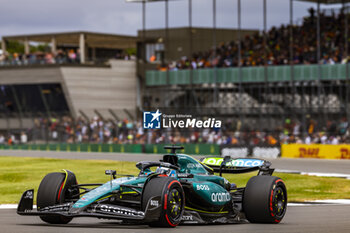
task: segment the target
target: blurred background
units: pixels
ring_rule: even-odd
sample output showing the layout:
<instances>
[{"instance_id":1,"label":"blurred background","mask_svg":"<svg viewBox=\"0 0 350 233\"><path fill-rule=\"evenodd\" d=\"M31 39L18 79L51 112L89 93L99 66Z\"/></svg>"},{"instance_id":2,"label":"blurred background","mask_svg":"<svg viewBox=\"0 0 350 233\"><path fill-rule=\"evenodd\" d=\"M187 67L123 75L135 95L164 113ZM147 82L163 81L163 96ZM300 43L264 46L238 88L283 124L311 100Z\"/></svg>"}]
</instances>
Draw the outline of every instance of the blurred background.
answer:
<instances>
[{"instance_id":1,"label":"blurred background","mask_svg":"<svg viewBox=\"0 0 350 233\"><path fill-rule=\"evenodd\" d=\"M129 149L156 152L162 149L154 144L191 144L194 152L221 153L226 148L236 149L240 153L252 154L257 149L272 149L263 153L280 155L281 144L346 144L350 142L349 125L349 9L347 0L233 0L151 0L103 1L98 3L87 3L83 1L49 3L38 0L28 1L2 1L0 11L0 31L1 39L0 62L0 144L3 148L55 150L91 150L104 151L125 150L116 145L142 145L141 149ZM158 110L166 114L189 114L199 119L214 117L223 121L221 129L174 129L144 130L142 123L142 112ZM307 151L308 156L313 156L314 152Z\"/></svg>"}]
</instances>

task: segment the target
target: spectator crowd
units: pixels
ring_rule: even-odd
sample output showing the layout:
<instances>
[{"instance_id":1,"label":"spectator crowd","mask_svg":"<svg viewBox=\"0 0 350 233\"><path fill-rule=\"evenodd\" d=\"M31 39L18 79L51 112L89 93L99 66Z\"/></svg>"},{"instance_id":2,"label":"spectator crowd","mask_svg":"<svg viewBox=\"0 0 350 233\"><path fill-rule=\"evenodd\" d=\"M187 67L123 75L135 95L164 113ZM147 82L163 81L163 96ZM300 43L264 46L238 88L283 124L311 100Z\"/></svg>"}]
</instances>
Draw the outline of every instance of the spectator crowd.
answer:
<instances>
[{"instance_id":1,"label":"spectator crowd","mask_svg":"<svg viewBox=\"0 0 350 233\"><path fill-rule=\"evenodd\" d=\"M56 118L35 118L32 128L19 132L0 132L0 144L6 144L48 142L79 143L112 143L123 144L168 143L196 143L250 145L277 145L285 143L312 143L331 144L350 143L350 136L348 119L321 121L308 117L303 121L296 119L285 119L284 123L267 129L242 123L238 120L226 120L221 129L174 129L144 130L141 121L103 119L99 117L88 119L80 117L74 119L68 116ZM297 64L315 64L319 62L325 64L348 63L344 34L345 28L345 16L344 12L328 14L322 13L320 18L321 44L321 61L317 60L317 19L315 11L312 7L309 11L309 16L304 18L301 25L293 25L273 27L264 35L259 33L245 37L240 43L241 47L241 61L238 60L239 43L235 41L224 43L217 47L210 50L196 53L190 58L184 57L180 60L169 64L166 69L172 70L185 69L195 69L215 67L236 67L240 64L244 66L282 65L290 64L290 31L293 31L293 52L292 63ZM71 63L80 63L79 50L66 50L58 50L56 54L45 52L39 52L27 54L21 54L17 53L9 54L4 53L0 55L0 65L54 64ZM127 58L117 53L116 58L123 59Z\"/></svg>"},{"instance_id":2,"label":"spectator crowd","mask_svg":"<svg viewBox=\"0 0 350 233\"><path fill-rule=\"evenodd\" d=\"M301 25L283 25L279 27L272 27L266 34L260 33L245 36L241 41L241 56L240 65L245 66L284 65L290 64L290 47L291 29L293 32L293 55L292 62L295 64L318 64L317 53L317 15L313 7L309 11L309 16L304 18ZM347 63L349 58L346 53L345 38L344 34L345 30L345 15L343 11L336 15L333 10L331 14L327 14L324 12L320 14L320 37L321 57L320 64L326 64ZM222 43L217 47L209 50L196 53L190 58L184 56L178 61L170 63L167 67L158 67L163 70L194 69L217 67L237 67L239 64L238 58L239 44L236 40L226 43Z\"/></svg>"},{"instance_id":3,"label":"spectator crowd","mask_svg":"<svg viewBox=\"0 0 350 233\"><path fill-rule=\"evenodd\" d=\"M59 64L80 64L80 54L79 49L75 50L73 49L65 50L59 49L56 53L48 52L43 52L39 51L27 54L21 53L11 53L3 52L0 56L0 66L15 66L36 65ZM115 59L120 59L129 60L135 58L126 54L121 53L117 53L114 57L103 59L97 59L103 61L114 58ZM94 60L95 63L98 60Z\"/></svg>"},{"instance_id":4,"label":"spectator crowd","mask_svg":"<svg viewBox=\"0 0 350 233\"><path fill-rule=\"evenodd\" d=\"M324 125L308 116L307 116L304 124L297 120L286 118L284 123L269 129L252 127L239 121L228 120L224 121L221 128L213 129L186 129L170 128L154 130L149 130L143 129L142 121L130 121L125 119L121 121L111 120L104 120L98 117L95 117L89 120L79 117L75 120L70 117L67 116L59 118L35 118L33 127L25 131L14 133L6 132L0 133L0 144L15 144L38 143L88 143L131 144L178 143L182 144L187 143L203 143L223 145L223 144L238 145L276 145L292 143L302 143L309 144L313 143L324 144L333 144L350 143L350 132L349 123L346 118L337 121L329 120Z\"/></svg>"},{"instance_id":5,"label":"spectator crowd","mask_svg":"<svg viewBox=\"0 0 350 233\"><path fill-rule=\"evenodd\" d=\"M68 63L72 64L76 63L80 63L80 55L79 50L76 51L72 49L68 50L69 51L58 50L55 54L50 52L43 52L39 51L27 54L21 53L8 53L6 52L0 55L0 65L26 65L49 64L64 64Z\"/></svg>"}]
</instances>

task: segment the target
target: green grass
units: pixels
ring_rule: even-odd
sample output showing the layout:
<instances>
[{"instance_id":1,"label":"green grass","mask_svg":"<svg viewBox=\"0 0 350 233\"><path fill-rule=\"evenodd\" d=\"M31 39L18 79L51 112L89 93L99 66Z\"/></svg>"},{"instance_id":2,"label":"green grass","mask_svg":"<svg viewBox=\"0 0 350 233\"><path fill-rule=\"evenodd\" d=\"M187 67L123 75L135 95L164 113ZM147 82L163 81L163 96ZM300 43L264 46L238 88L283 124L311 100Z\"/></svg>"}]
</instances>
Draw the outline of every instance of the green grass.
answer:
<instances>
[{"instance_id":1,"label":"green grass","mask_svg":"<svg viewBox=\"0 0 350 233\"><path fill-rule=\"evenodd\" d=\"M104 171L108 169L115 169L120 174L132 174L136 175L138 172L134 162L127 162L100 160L75 160L53 159L39 158L17 157L0 157L0 204L9 203L17 203L22 193L26 190L32 188L37 189L41 180L47 173L60 171L62 169L67 169L73 171L76 175L79 183L96 183L105 182L109 180L108 176L104 175ZM331 178L307 176L292 174L276 173L273 175L281 177L285 181L288 191L288 197L289 201L302 201L320 199L327 199L350 198L350 180L338 178ZM240 187L244 186L250 177L257 173L249 173L247 174L235 175L229 174L224 176L231 182L235 183Z\"/></svg>"},{"instance_id":2,"label":"green grass","mask_svg":"<svg viewBox=\"0 0 350 233\"><path fill-rule=\"evenodd\" d=\"M311 176L294 174L278 173L274 173L274 176L278 176L284 180L287 188L289 202L299 202L315 200L330 199L345 199L350 198L350 180L340 178L322 177ZM229 181L235 183L240 187L245 186L251 176L256 175L256 173L251 173L247 174L240 174L238 180L235 175L230 174L225 176Z\"/></svg>"}]
</instances>

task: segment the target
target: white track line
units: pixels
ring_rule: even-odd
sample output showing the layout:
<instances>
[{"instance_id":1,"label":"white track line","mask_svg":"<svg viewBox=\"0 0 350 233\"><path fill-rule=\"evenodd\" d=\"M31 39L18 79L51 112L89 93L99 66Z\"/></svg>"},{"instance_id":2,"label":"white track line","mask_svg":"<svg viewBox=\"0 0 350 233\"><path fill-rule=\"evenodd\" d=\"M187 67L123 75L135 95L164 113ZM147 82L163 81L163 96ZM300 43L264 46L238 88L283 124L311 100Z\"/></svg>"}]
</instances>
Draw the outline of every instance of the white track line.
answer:
<instances>
[{"instance_id":1,"label":"white track line","mask_svg":"<svg viewBox=\"0 0 350 233\"><path fill-rule=\"evenodd\" d=\"M1 206L0 204L0 209L16 209L17 208L17 204L2 204Z\"/></svg>"},{"instance_id":2,"label":"white track line","mask_svg":"<svg viewBox=\"0 0 350 233\"><path fill-rule=\"evenodd\" d=\"M303 203L288 203L288 206L307 206L324 205L350 205L350 199L328 199L326 200L316 200Z\"/></svg>"},{"instance_id":3,"label":"white track line","mask_svg":"<svg viewBox=\"0 0 350 233\"><path fill-rule=\"evenodd\" d=\"M317 200L313 201L313 202L325 204L341 204L350 205L350 199L329 199L325 200Z\"/></svg>"},{"instance_id":4,"label":"white track line","mask_svg":"<svg viewBox=\"0 0 350 233\"><path fill-rule=\"evenodd\" d=\"M290 206L311 206L316 204L304 203L289 203L287 204L288 208Z\"/></svg>"},{"instance_id":5,"label":"white track line","mask_svg":"<svg viewBox=\"0 0 350 233\"><path fill-rule=\"evenodd\" d=\"M17 209L17 206L19 205L15 204L0 204L0 209ZM37 208L36 205L33 205L33 209L36 209Z\"/></svg>"},{"instance_id":6,"label":"white track line","mask_svg":"<svg viewBox=\"0 0 350 233\"><path fill-rule=\"evenodd\" d=\"M279 169L275 169L275 172L284 173L296 174L300 174L301 172L302 171L294 170L289 170Z\"/></svg>"},{"instance_id":7,"label":"white track line","mask_svg":"<svg viewBox=\"0 0 350 233\"><path fill-rule=\"evenodd\" d=\"M328 173L310 172L303 172L295 170L281 170L277 169L274 171L282 173L297 174L313 176L324 177L332 177L341 178L350 179L350 174L334 173Z\"/></svg>"},{"instance_id":8,"label":"white track line","mask_svg":"<svg viewBox=\"0 0 350 233\"><path fill-rule=\"evenodd\" d=\"M314 176L323 177L332 177L343 178L350 179L350 175L349 174L333 173L324 173L308 172L302 172L299 174L304 175Z\"/></svg>"}]
</instances>

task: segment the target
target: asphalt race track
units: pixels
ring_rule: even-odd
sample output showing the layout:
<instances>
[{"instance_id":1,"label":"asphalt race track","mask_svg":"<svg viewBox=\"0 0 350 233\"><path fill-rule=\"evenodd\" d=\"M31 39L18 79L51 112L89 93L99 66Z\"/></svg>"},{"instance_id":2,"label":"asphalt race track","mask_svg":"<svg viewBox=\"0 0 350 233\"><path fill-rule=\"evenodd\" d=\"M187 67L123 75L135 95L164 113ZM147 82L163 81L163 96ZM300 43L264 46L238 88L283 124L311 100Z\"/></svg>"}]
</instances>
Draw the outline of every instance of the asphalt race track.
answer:
<instances>
[{"instance_id":1,"label":"asphalt race track","mask_svg":"<svg viewBox=\"0 0 350 233\"><path fill-rule=\"evenodd\" d=\"M174 229L166 229L167 232L177 232L181 233L185 232L198 233L229 232L245 232L268 233L281 232L285 233L294 232L317 233L332 232L350 232L350 223L349 219L350 205L346 206L334 205L323 205L321 206L297 206L289 207L286 216L280 224L253 224L247 223L241 224L221 225L179 226ZM41 221L38 217L24 216L20 216L15 213L15 210L0 210L0 219L1 233L60 233L100 233L111 232L116 233L133 232L164 232L165 229L150 228L145 225L122 225L114 221L94 219L95 218L78 218L66 225L49 225Z\"/></svg>"},{"instance_id":2,"label":"asphalt race track","mask_svg":"<svg viewBox=\"0 0 350 233\"><path fill-rule=\"evenodd\" d=\"M152 161L157 161L163 157L158 154L144 154L122 153L113 153L77 152L35 151L13 150L6 150L0 152L0 156L8 156L31 157L47 157L51 158L74 159L96 159L109 160L130 161L134 161L134 162L147 160ZM309 159L285 159L280 158L276 159L267 159L272 162L272 167L277 169L284 170L291 170L307 172L337 173L350 174L350 160L331 160Z\"/></svg>"},{"instance_id":3,"label":"asphalt race track","mask_svg":"<svg viewBox=\"0 0 350 233\"><path fill-rule=\"evenodd\" d=\"M321 205L299 206L289 206L285 217L280 224L252 224L248 223L225 225L180 226L175 229L166 229L169 232L189 232L193 233L232 232L252 232L265 233L281 232L285 233L292 232L320 233L327 232L350 232L350 223L349 219L350 209L350 205L334 205L325 204ZM111 232L115 233L122 232L164 232L164 229L150 228L145 225L124 225L114 221L91 218L78 218L66 225L49 225L41 221L39 217L23 216L17 215L15 209L0 209L0 233L19 233L23 232L44 233L68 233ZM66 159L95 159L129 161L154 160L159 160L162 155L148 154L130 154L108 153L53 152L41 151L19 151L1 151L0 156L37 157L63 158ZM270 160L275 168L287 170L295 170L307 172L316 172L339 173L350 174L350 161L344 160L340 161L334 160L296 159L275 159Z\"/></svg>"}]
</instances>

